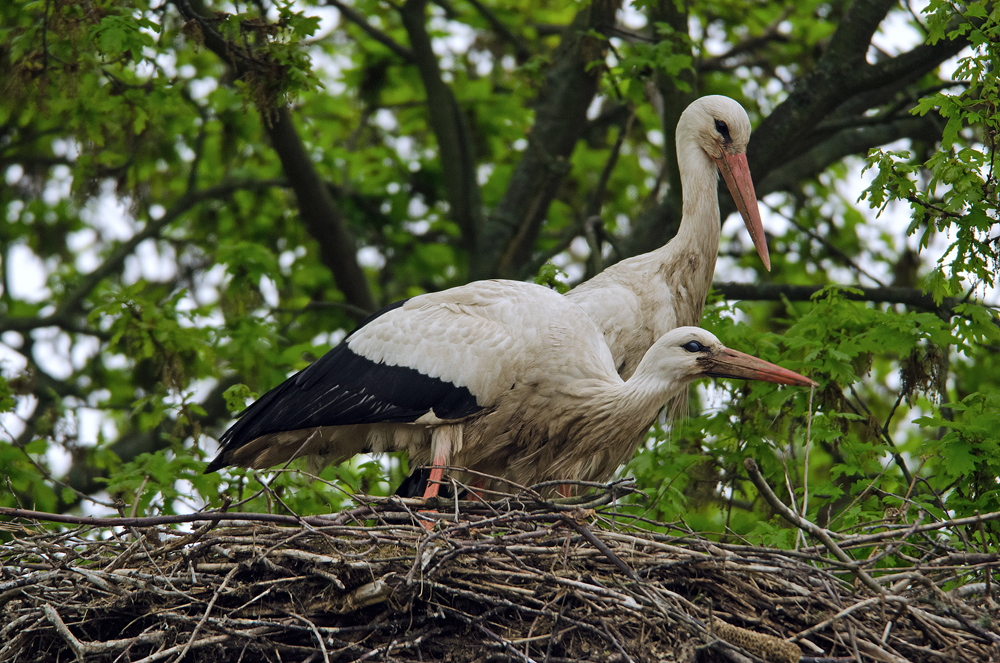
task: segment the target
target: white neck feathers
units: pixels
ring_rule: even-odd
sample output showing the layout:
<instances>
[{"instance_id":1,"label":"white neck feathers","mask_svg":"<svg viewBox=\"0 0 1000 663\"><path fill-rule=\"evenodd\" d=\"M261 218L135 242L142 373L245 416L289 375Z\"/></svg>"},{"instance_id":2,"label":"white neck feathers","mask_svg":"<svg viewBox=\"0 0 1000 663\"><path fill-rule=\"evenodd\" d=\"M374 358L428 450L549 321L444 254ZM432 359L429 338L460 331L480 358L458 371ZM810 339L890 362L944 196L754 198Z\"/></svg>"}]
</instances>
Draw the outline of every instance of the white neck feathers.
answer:
<instances>
[{"instance_id":1,"label":"white neck feathers","mask_svg":"<svg viewBox=\"0 0 1000 663\"><path fill-rule=\"evenodd\" d=\"M678 243L691 244L711 252L713 256L717 253L721 227L721 221L718 200L718 169L714 161L697 142L697 135L682 124L677 130L677 154L682 190L682 223L678 231L677 238Z\"/></svg>"}]
</instances>

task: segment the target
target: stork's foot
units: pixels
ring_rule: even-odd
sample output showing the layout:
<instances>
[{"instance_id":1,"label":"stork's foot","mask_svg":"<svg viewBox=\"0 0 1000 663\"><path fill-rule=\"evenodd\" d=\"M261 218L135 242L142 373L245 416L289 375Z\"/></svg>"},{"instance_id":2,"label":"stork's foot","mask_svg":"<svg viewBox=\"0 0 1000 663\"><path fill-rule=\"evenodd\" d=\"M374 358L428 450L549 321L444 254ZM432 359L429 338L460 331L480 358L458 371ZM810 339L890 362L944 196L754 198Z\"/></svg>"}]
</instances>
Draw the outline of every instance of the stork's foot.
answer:
<instances>
[{"instance_id":1,"label":"stork's foot","mask_svg":"<svg viewBox=\"0 0 1000 663\"><path fill-rule=\"evenodd\" d=\"M425 500L439 496L440 482L443 476L443 468L439 467L435 467L430 473L423 497ZM434 529L435 522L431 521L421 520L421 524L428 532ZM434 511L426 510L421 510L417 513L431 513Z\"/></svg>"},{"instance_id":2,"label":"stork's foot","mask_svg":"<svg viewBox=\"0 0 1000 663\"><path fill-rule=\"evenodd\" d=\"M419 522L425 530L429 532L434 530L435 525L435 521L424 520L420 520ZM422 510L417 511L418 514L429 513L433 513L432 511Z\"/></svg>"},{"instance_id":3,"label":"stork's foot","mask_svg":"<svg viewBox=\"0 0 1000 663\"><path fill-rule=\"evenodd\" d=\"M469 485L470 490L469 491L475 500L482 502L485 502L483 489L485 488L485 479L480 477L471 481Z\"/></svg>"}]
</instances>

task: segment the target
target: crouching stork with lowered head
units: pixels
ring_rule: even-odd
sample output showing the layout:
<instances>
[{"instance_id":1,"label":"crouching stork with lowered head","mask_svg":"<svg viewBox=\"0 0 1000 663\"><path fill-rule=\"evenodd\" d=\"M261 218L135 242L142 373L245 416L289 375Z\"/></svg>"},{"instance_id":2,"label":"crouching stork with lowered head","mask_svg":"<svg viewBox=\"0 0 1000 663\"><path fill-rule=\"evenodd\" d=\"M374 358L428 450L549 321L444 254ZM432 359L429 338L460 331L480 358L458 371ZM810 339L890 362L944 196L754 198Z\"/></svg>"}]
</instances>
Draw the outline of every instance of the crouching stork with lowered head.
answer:
<instances>
[{"instance_id":1,"label":"crouching stork with lowered head","mask_svg":"<svg viewBox=\"0 0 1000 663\"><path fill-rule=\"evenodd\" d=\"M437 496L443 465L457 465L524 485L551 480L604 480L632 456L643 434L664 404L700 376L753 379L791 385L814 385L807 377L724 347L712 334L694 327L674 329L652 345L629 380L621 380L603 335L583 310L568 299L542 286L494 279L400 301L374 315L325 356L254 401L220 438L222 448L206 472L232 465L255 468L271 467L299 456L320 456L324 462L339 462L361 452L406 451L412 464L434 464L424 497Z\"/></svg>"}]
</instances>

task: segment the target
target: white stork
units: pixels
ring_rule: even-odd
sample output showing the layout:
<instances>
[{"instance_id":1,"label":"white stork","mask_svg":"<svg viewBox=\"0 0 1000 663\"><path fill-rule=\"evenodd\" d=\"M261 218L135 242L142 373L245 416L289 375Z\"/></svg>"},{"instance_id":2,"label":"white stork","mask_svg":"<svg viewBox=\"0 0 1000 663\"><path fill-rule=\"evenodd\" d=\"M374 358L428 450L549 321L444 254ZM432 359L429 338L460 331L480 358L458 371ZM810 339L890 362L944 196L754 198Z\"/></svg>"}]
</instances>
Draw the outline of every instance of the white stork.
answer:
<instances>
[{"instance_id":1,"label":"white stork","mask_svg":"<svg viewBox=\"0 0 1000 663\"><path fill-rule=\"evenodd\" d=\"M722 346L712 334L696 328L675 329L653 344L629 381L620 379L602 334L579 306L545 287L520 282L495 280L478 282L402 301L375 314L334 349L254 402L221 437L222 449L205 471L214 471L228 464L263 469L302 455L321 456L334 463L364 452L407 451L413 464L457 465L500 476L525 486L547 479L603 480L633 454L640 438L664 403L698 376L756 379L791 385L813 385L808 378ZM442 469L432 472L424 497L436 496Z\"/></svg>"},{"instance_id":2,"label":"white stork","mask_svg":"<svg viewBox=\"0 0 1000 663\"><path fill-rule=\"evenodd\" d=\"M676 129L676 147L682 190L682 221L675 237L660 249L619 262L570 291L567 297L583 308L602 331L611 350L619 374L626 379L631 376L653 342L675 327L698 325L714 273L719 246L721 223L717 192L718 170L722 173L765 267L770 270L770 261L757 202L745 154L752 130L746 111L735 101L725 96L705 96L691 103L682 114Z\"/></svg>"}]
</instances>

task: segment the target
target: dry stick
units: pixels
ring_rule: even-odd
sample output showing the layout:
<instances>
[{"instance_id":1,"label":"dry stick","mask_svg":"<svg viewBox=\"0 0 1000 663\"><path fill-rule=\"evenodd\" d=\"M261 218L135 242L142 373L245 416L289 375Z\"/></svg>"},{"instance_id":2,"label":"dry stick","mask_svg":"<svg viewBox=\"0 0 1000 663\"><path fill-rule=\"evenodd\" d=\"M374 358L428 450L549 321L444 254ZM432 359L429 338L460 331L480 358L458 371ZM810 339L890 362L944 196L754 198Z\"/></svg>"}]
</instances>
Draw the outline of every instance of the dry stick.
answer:
<instances>
[{"instance_id":1,"label":"dry stick","mask_svg":"<svg viewBox=\"0 0 1000 663\"><path fill-rule=\"evenodd\" d=\"M859 495L854 498L851 503L838 514L829 521L830 527L839 520L846 514L856 505L865 499L870 493L876 489L875 487L881 479L889 470L890 466L886 465L879 474L874 477ZM912 491L913 484L909 487Z\"/></svg>"},{"instance_id":2,"label":"dry stick","mask_svg":"<svg viewBox=\"0 0 1000 663\"><path fill-rule=\"evenodd\" d=\"M889 663L912 663L909 659L902 658L865 639L858 639L857 642L858 647L863 650L874 658L880 659Z\"/></svg>"},{"instance_id":3,"label":"dry stick","mask_svg":"<svg viewBox=\"0 0 1000 663\"><path fill-rule=\"evenodd\" d=\"M133 663L152 663L169 658L182 649L188 647L189 643L185 645L178 645L155 653ZM224 634L205 638L194 644L192 648L199 648L234 639L232 635ZM262 633L272 629L265 627L260 628L238 634L244 638Z\"/></svg>"},{"instance_id":4,"label":"dry stick","mask_svg":"<svg viewBox=\"0 0 1000 663\"><path fill-rule=\"evenodd\" d=\"M850 569L856 576L860 580L873 591L880 595L886 593L883 588L833 541L828 531L799 516L778 499L761 474L753 458L746 458L744 464L752 480L766 501L783 517L791 523L817 537L837 559L848 565Z\"/></svg>"},{"instance_id":5,"label":"dry stick","mask_svg":"<svg viewBox=\"0 0 1000 663\"><path fill-rule=\"evenodd\" d=\"M992 606L996 605L993 598L992 585L992 572L991 565L987 564L985 571L985 588L988 605ZM986 545L987 538L982 520L980 521L979 526L980 535L984 546ZM976 516L980 515L977 509Z\"/></svg>"},{"instance_id":6,"label":"dry stick","mask_svg":"<svg viewBox=\"0 0 1000 663\"><path fill-rule=\"evenodd\" d=\"M138 511L139 501L149 480L149 475L145 475L139 487L136 489L133 504L130 513L130 517L136 517L137 511Z\"/></svg>"},{"instance_id":7,"label":"dry stick","mask_svg":"<svg viewBox=\"0 0 1000 663\"><path fill-rule=\"evenodd\" d=\"M879 429L880 434L892 449L892 456L896 465L899 467L908 483L913 481L914 477L906 465L905 461L899 453L898 448L888 432L887 426L884 426ZM849 388L854 397L871 420L877 421L872 413L851 384ZM945 506L940 504L942 508Z\"/></svg>"},{"instance_id":8,"label":"dry stick","mask_svg":"<svg viewBox=\"0 0 1000 663\"><path fill-rule=\"evenodd\" d=\"M183 659L198 635L198 633L207 620L217 600L226 587L228 583L240 568L239 564L229 572L221 584L214 593L201 619L193 630L191 636L176 660L175 663L179 663Z\"/></svg>"},{"instance_id":9,"label":"dry stick","mask_svg":"<svg viewBox=\"0 0 1000 663\"><path fill-rule=\"evenodd\" d=\"M270 513L220 512L206 512L157 516L135 517L104 517L76 516L9 507L0 507L0 516L30 520L102 527L154 527L164 525L186 523L231 521L264 522L287 525L300 525L304 523L318 527L338 525L355 516L364 517L372 514L376 506L396 506L410 513L407 505L425 506L427 501L420 499L412 499L396 497L351 496L357 498L363 498L368 504L341 513L336 516L313 516L303 517ZM604 492L591 498L570 498L563 500L549 500L539 499L537 506L557 510L565 511L594 508L605 505L617 498L619 489L627 493L636 491L621 481L605 484L590 482L576 482L560 481L550 483L567 483L593 488L604 488ZM478 503L470 502L468 507L476 507ZM995 515L1000 519L1000 511Z\"/></svg>"},{"instance_id":10,"label":"dry stick","mask_svg":"<svg viewBox=\"0 0 1000 663\"><path fill-rule=\"evenodd\" d=\"M872 554L863 563L864 566L873 566L881 559L891 554L905 543L913 534L920 524L927 512L922 510L919 516L910 528L902 533L898 540L890 542L881 553L875 554L875 552L878 548L874 546Z\"/></svg>"},{"instance_id":11,"label":"dry stick","mask_svg":"<svg viewBox=\"0 0 1000 663\"><path fill-rule=\"evenodd\" d=\"M295 613L289 613L294 617L305 622L315 635L321 649L323 657L325 663L330 663L330 658L323 639L316 626L312 621Z\"/></svg>"},{"instance_id":12,"label":"dry stick","mask_svg":"<svg viewBox=\"0 0 1000 663\"><path fill-rule=\"evenodd\" d=\"M566 630L559 634L559 621L563 618L567 603L567 597L569 594L568 592L561 595L560 608L559 612L553 623L552 630L547 644L545 656L543 663L549 663L552 648L557 638L566 632ZM527 643L526 645L525 654L527 654Z\"/></svg>"},{"instance_id":13,"label":"dry stick","mask_svg":"<svg viewBox=\"0 0 1000 663\"><path fill-rule=\"evenodd\" d=\"M869 606L877 604L882 601L882 597L873 597L847 607L831 617L815 625L796 634L789 639L790 642L796 642L825 629L841 619L849 615L853 612Z\"/></svg>"},{"instance_id":14,"label":"dry stick","mask_svg":"<svg viewBox=\"0 0 1000 663\"><path fill-rule=\"evenodd\" d=\"M98 655L107 654L113 651L126 648L137 642L146 643L161 644L165 638L165 634L161 632L129 638L99 642L81 641L72 634L56 610L48 602L42 605L42 610L46 617L62 638L66 641L77 656L78 660L83 661L85 655Z\"/></svg>"},{"instance_id":15,"label":"dry stick","mask_svg":"<svg viewBox=\"0 0 1000 663\"><path fill-rule=\"evenodd\" d=\"M15 518L101 527L147 527L172 524L195 522L235 520L269 522L292 525L298 524L298 518L276 514L220 513L199 513L129 518L125 517L95 517L58 514L6 507L0 507L0 515Z\"/></svg>"},{"instance_id":16,"label":"dry stick","mask_svg":"<svg viewBox=\"0 0 1000 663\"><path fill-rule=\"evenodd\" d=\"M302 531L297 536L301 535L308 531L328 539L331 538L327 534L320 531L305 521L303 517L298 514L282 500L280 496L270 488L270 482L266 483L261 480L256 470L253 475L263 486L269 496L273 497L287 512L295 517L299 521ZM275 544L272 548L265 552L265 555L275 549L280 544Z\"/></svg>"},{"instance_id":17,"label":"dry stick","mask_svg":"<svg viewBox=\"0 0 1000 663\"><path fill-rule=\"evenodd\" d=\"M604 543L598 539L590 529L583 524L571 518L564 518L563 522L573 528L599 550L606 555L609 559L633 581L639 582L641 580L636 573Z\"/></svg>"},{"instance_id":18,"label":"dry stick","mask_svg":"<svg viewBox=\"0 0 1000 663\"><path fill-rule=\"evenodd\" d=\"M807 427L804 454L803 492L802 510L801 515L805 519L807 515L808 491L809 456L811 445L811 423L813 403L813 399L816 387L814 384L810 389L810 393L807 414Z\"/></svg>"},{"instance_id":19,"label":"dry stick","mask_svg":"<svg viewBox=\"0 0 1000 663\"><path fill-rule=\"evenodd\" d=\"M992 512L978 517L973 516L929 523L912 529L913 534L928 532L949 528L956 528L991 521L1000 520L1000 512ZM896 529L867 535L857 535L843 538L845 545L857 546L866 545L880 541L884 539L897 537L900 530Z\"/></svg>"},{"instance_id":20,"label":"dry stick","mask_svg":"<svg viewBox=\"0 0 1000 663\"><path fill-rule=\"evenodd\" d=\"M795 497L795 493L791 483L790 473L788 468L788 464L785 458L780 458L783 468L785 485L790 499L792 512L796 512L798 508ZM795 550L799 550L800 540L804 546L806 542L804 533L801 529L797 529L796 533ZM805 473L808 473L808 464L806 464ZM803 516L804 518L805 508L803 505ZM805 490L805 482L804 487Z\"/></svg>"},{"instance_id":21,"label":"dry stick","mask_svg":"<svg viewBox=\"0 0 1000 663\"><path fill-rule=\"evenodd\" d=\"M506 639L487 628L479 623L472 624L481 632L488 637L495 640L501 645L503 650L507 651L526 663L536 663L533 659L528 656L523 654Z\"/></svg>"},{"instance_id":22,"label":"dry stick","mask_svg":"<svg viewBox=\"0 0 1000 663\"><path fill-rule=\"evenodd\" d=\"M603 618L598 618L598 621L603 629L607 638L625 659L629 663L636 663L629 655L612 632Z\"/></svg>"},{"instance_id":23,"label":"dry stick","mask_svg":"<svg viewBox=\"0 0 1000 663\"><path fill-rule=\"evenodd\" d=\"M38 616L28 628L20 631L13 637L7 640L5 645L0 650L0 660L5 661L13 660L14 655L22 645L28 632L35 631L40 628L47 619L43 616Z\"/></svg>"}]
</instances>

